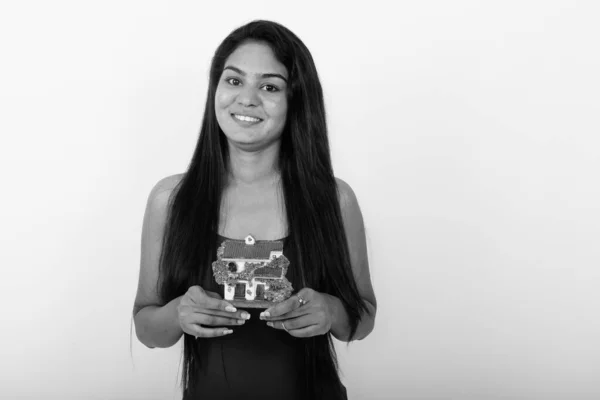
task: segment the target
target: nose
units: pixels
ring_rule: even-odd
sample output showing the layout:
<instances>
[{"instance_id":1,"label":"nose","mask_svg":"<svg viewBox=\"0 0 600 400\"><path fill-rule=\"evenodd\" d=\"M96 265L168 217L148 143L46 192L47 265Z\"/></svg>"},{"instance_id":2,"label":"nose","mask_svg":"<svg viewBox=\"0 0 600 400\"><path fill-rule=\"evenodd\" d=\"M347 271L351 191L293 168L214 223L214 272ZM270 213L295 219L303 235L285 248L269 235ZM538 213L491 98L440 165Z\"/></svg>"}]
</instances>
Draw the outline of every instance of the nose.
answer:
<instances>
[{"instance_id":1,"label":"nose","mask_svg":"<svg viewBox=\"0 0 600 400\"><path fill-rule=\"evenodd\" d=\"M258 95L257 90L249 85L244 86L238 94L237 99L238 104L247 107L251 107L259 105L260 100Z\"/></svg>"}]
</instances>

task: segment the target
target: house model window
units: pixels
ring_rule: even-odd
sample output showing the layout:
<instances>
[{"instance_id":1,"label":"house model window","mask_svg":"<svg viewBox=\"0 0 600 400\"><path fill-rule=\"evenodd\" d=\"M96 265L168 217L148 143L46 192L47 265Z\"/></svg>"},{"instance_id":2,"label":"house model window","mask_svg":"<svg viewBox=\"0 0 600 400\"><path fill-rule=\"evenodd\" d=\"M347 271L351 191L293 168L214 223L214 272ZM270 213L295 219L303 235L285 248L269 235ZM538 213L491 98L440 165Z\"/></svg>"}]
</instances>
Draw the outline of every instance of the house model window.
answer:
<instances>
[{"instance_id":1,"label":"house model window","mask_svg":"<svg viewBox=\"0 0 600 400\"><path fill-rule=\"evenodd\" d=\"M237 307L262 308L268 308L275 302L283 301L291 295L293 289L291 284L285 277L290 262L283 254L283 241L258 241L249 234L244 240L225 240L217 251L217 261L212 263L213 274L217 282L223 286L223 297Z\"/></svg>"}]
</instances>

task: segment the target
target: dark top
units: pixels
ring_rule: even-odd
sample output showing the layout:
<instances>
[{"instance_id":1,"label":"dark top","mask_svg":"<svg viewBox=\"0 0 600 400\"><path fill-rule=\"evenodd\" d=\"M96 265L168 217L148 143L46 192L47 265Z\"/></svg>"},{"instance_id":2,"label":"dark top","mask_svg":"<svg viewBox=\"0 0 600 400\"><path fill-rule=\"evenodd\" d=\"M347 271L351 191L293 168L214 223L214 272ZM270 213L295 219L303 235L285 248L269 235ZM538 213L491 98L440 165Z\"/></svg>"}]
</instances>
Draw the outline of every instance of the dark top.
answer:
<instances>
[{"instance_id":1,"label":"dark top","mask_svg":"<svg viewBox=\"0 0 600 400\"><path fill-rule=\"evenodd\" d=\"M303 383L299 369L300 363L303 359L302 347L302 339L293 337L283 330L267 327L266 321L260 320L259 315L264 309L246 309L252 317L241 326L231 328L234 332L226 336L196 340L197 346L203 346L202 352L207 362L201 362L200 373L195 377L197 390L184 393L183 400L259 399L264 400L304 400L302 393ZM285 237L283 252L290 262L286 276L296 292L301 288L297 273L295 273L296 258L293 247ZM211 272L203 282L203 288L223 295L223 286L217 284ZM224 241L229 239L219 236L218 246ZM216 261L216 248L214 251Z\"/></svg>"}]
</instances>

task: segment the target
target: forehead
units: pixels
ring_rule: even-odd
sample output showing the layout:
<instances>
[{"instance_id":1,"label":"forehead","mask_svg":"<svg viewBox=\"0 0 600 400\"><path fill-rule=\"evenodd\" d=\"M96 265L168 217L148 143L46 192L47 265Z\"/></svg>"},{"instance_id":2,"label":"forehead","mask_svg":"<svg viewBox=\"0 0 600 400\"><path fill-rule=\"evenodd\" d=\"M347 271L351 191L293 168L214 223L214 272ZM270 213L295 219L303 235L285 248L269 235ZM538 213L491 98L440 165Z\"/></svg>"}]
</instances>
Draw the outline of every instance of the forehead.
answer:
<instances>
[{"instance_id":1,"label":"forehead","mask_svg":"<svg viewBox=\"0 0 600 400\"><path fill-rule=\"evenodd\" d=\"M226 60L225 66L234 66L251 75L257 74L274 73L278 73L288 78L287 70L283 64L278 61L270 47L265 43L251 41L253 42L246 42L237 47Z\"/></svg>"}]
</instances>

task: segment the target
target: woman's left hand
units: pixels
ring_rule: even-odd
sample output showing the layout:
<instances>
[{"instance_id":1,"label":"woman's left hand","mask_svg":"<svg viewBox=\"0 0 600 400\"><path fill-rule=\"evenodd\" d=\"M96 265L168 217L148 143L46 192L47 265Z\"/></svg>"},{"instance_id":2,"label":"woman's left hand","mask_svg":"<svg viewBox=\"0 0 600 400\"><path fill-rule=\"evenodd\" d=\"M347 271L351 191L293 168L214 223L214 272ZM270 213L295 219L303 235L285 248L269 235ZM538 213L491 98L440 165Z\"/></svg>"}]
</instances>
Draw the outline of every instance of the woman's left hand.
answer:
<instances>
[{"instance_id":1,"label":"woman's left hand","mask_svg":"<svg viewBox=\"0 0 600 400\"><path fill-rule=\"evenodd\" d=\"M289 298L269 308L259 315L261 319L267 321L267 325L277 329L284 330L294 337L303 337L303 338L326 334L331 328L334 316L333 312L334 308L333 301L334 297L327 294L321 293L309 288L303 288L298 293L293 295Z\"/></svg>"}]
</instances>

